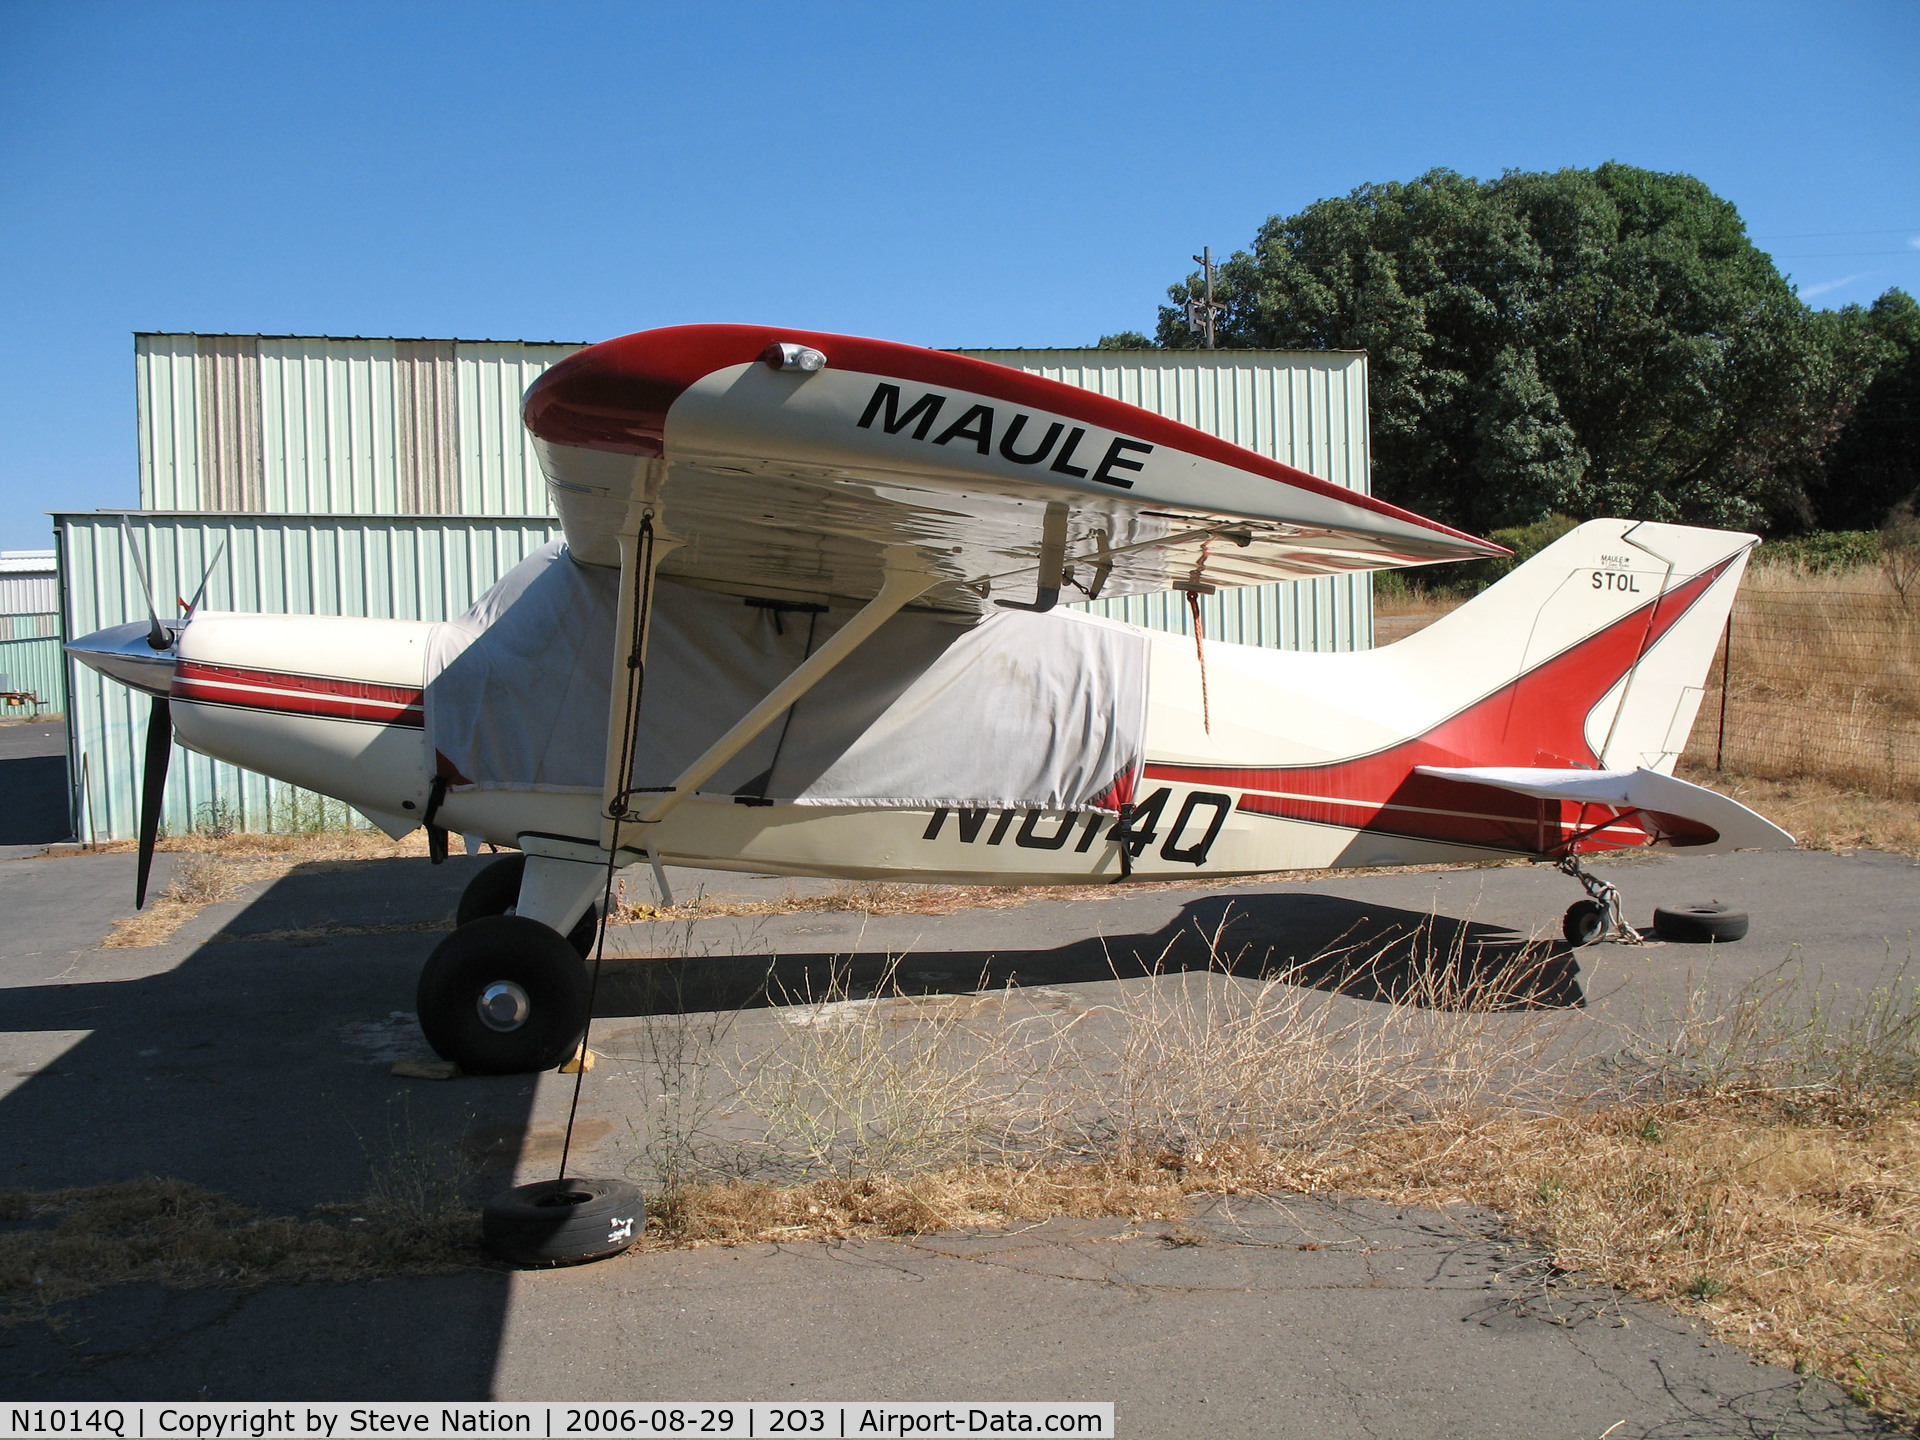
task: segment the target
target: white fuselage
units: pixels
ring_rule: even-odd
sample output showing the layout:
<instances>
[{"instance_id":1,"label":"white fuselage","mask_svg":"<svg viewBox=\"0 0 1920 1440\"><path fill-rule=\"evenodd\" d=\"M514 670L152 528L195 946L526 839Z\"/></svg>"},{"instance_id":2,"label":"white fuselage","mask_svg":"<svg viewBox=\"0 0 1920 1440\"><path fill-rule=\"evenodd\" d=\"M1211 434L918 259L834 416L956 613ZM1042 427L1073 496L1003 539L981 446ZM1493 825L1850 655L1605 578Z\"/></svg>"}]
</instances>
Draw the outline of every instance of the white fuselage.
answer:
<instances>
[{"instance_id":1,"label":"white fuselage","mask_svg":"<svg viewBox=\"0 0 1920 1440\"><path fill-rule=\"evenodd\" d=\"M1372 652L1316 656L1208 642L1203 667L1191 638L1152 633L1146 759L1127 829L1104 812L896 809L739 803L731 796L697 796L622 843L682 864L858 879L1037 885L1248 874L1339 865L1400 865L1499 854L1539 854L1580 817L1555 803L1481 794L1473 804L1416 776L1415 766L1486 765L1671 768L1692 724L1705 670L1745 560L1747 537L1655 526L1626 543L1627 522L1592 522L1461 610L1406 641ZM437 773L422 719L429 623L204 613L181 635L171 700L177 736L188 747L341 799L396 836L425 821ZM601 797L520 789L450 788L432 823L507 847L529 833L600 843ZM1646 835L1625 822L1593 832L1586 848L1646 843Z\"/></svg>"}]
</instances>

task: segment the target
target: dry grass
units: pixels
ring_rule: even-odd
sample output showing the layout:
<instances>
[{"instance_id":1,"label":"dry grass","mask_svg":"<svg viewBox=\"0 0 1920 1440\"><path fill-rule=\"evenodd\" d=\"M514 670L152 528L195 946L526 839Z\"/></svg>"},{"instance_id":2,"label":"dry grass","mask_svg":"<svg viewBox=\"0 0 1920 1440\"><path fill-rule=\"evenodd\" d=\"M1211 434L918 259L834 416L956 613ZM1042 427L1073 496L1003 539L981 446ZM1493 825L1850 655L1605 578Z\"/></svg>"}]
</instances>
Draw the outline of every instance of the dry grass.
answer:
<instances>
[{"instance_id":1,"label":"dry grass","mask_svg":"<svg viewBox=\"0 0 1920 1440\"><path fill-rule=\"evenodd\" d=\"M58 1307L116 1285L146 1282L177 1288L253 1289L270 1284L355 1281L390 1276L446 1273L484 1263L478 1213L466 1196L476 1176L464 1158L418 1127L404 1101L388 1114L385 1132L373 1145L362 1139L368 1167L368 1191L354 1204L318 1206L307 1218L263 1213L183 1180L154 1177L48 1192L0 1191L0 1328L36 1318L60 1326Z\"/></svg>"},{"instance_id":2,"label":"dry grass","mask_svg":"<svg viewBox=\"0 0 1920 1440\"><path fill-rule=\"evenodd\" d=\"M1134 881L1068 886L967 886L923 883L842 882L813 895L793 892L763 900L704 895L667 907L629 899L621 881L610 922L615 925L691 921L728 917L762 917L801 913L850 913L871 916L908 915L942 916L984 909L1007 909L1044 901L1079 903L1124 898L1146 892L1227 888L1344 876L1441 872L1533 863L1527 860L1493 860L1396 867L1356 867L1279 872L1237 877L1207 877L1202 881Z\"/></svg>"},{"instance_id":3,"label":"dry grass","mask_svg":"<svg viewBox=\"0 0 1920 1440\"><path fill-rule=\"evenodd\" d=\"M1134 1220L1177 1220L1186 1216L1189 1188L1178 1173L1158 1165L1085 1164L1023 1167L960 1164L910 1174L823 1178L784 1186L746 1179L696 1184L668 1194L652 1207L642 1250L789 1239L829 1240L898 1237L1061 1217L1124 1217Z\"/></svg>"},{"instance_id":4,"label":"dry grass","mask_svg":"<svg viewBox=\"0 0 1920 1440\"><path fill-rule=\"evenodd\" d=\"M1377 596L1375 602L1374 642L1378 647L1390 644L1418 632L1464 603L1459 596L1435 593L1422 589L1409 588L1401 592Z\"/></svg>"},{"instance_id":5,"label":"dry grass","mask_svg":"<svg viewBox=\"0 0 1920 1440\"><path fill-rule=\"evenodd\" d=\"M1865 1404L1912 1420L1920 1414L1920 1117L1910 1096L1891 1096L1855 1111L1827 1097L1714 1091L1668 1103L1532 1119L1501 1118L1470 1126L1430 1125L1379 1134L1337 1162L1300 1177L1282 1161L1271 1170L1276 1182L1309 1180L1429 1206L1465 1199L1502 1210L1521 1234L1550 1248L1557 1266L1700 1316L1724 1339L1767 1361L1825 1374Z\"/></svg>"},{"instance_id":6,"label":"dry grass","mask_svg":"<svg viewBox=\"0 0 1920 1440\"><path fill-rule=\"evenodd\" d=\"M150 1179L60 1191L0 1193L0 1327L50 1315L52 1308L118 1284L149 1282L176 1288L256 1288L265 1284L357 1280L386 1275L443 1273L480 1261L477 1214L459 1204L410 1205L398 1194L377 1195L337 1216L305 1219L266 1215L180 1180Z\"/></svg>"},{"instance_id":7,"label":"dry grass","mask_svg":"<svg viewBox=\"0 0 1920 1440\"><path fill-rule=\"evenodd\" d=\"M1716 773L1710 765L1684 760L1678 771L1682 778L1729 795L1790 831L1804 848L1842 851L1865 848L1920 857L1920 806L1912 801L1865 793L1810 776L1782 779L1731 773Z\"/></svg>"},{"instance_id":8,"label":"dry grass","mask_svg":"<svg viewBox=\"0 0 1920 1440\"><path fill-rule=\"evenodd\" d=\"M1850 788L1891 798L1920 799L1920 596L1900 594L1882 569L1813 574L1788 566L1761 566L1752 570L1735 603L1727 668L1724 763L1745 773L1776 778L1816 777ZM1720 751L1721 661L1715 661L1688 755L1709 762Z\"/></svg>"},{"instance_id":9,"label":"dry grass","mask_svg":"<svg viewBox=\"0 0 1920 1440\"><path fill-rule=\"evenodd\" d=\"M246 884L256 880L276 878L290 867L269 861L229 862L196 853L181 857L167 886L139 913L116 921L102 944L102 948L141 948L164 943L187 921L207 905L229 898Z\"/></svg>"},{"instance_id":10,"label":"dry grass","mask_svg":"<svg viewBox=\"0 0 1920 1440\"><path fill-rule=\"evenodd\" d=\"M335 830L293 834L233 833L218 835L195 834L159 840L156 851L180 856L169 884L139 913L115 922L102 948L141 948L165 943L188 920L209 904L228 899L249 884L275 882L297 868L310 870L344 866L358 861L426 855L425 835L417 831L396 842L377 831ZM242 938L294 940L344 933L386 933L328 928L309 932L284 931ZM60 852L62 856L80 853L133 852L137 847L134 841L105 842L94 851ZM440 928L436 925L403 926L398 929ZM215 940L241 938L222 935Z\"/></svg>"},{"instance_id":11,"label":"dry grass","mask_svg":"<svg viewBox=\"0 0 1920 1440\"><path fill-rule=\"evenodd\" d=\"M158 853L181 853L233 859L281 859L292 863L418 857L428 854L424 831L416 830L396 841L375 830L328 830L312 832L280 833L232 832L216 835L198 833L160 838L155 847ZM135 840L104 841L92 849L57 852L47 858L57 860L85 854L132 853L138 849Z\"/></svg>"},{"instance_id":12,"label":"dry grass","mask_svg":"<svg viewBox=\"0 0 1920 1440\"><path fill-rule=\"evenodd\" d=\"M667 908L628 900L622 892L615 905L611 923L618 925L654 922L679 922L726 917L761 917L800 913L841 912L873 916L902 915L940 916L975 910L1013 908L1040 901L1080 902L1113 898L1146 890L1193 888L1175 881L1083 886L966 886L912 883L842 882L823 892L812 894L793 892L766 900L703 895Z\"/></svg>"},{"instance_id":13,"label":"dry grass","mask_svg":"<svg viewBox=\"0 0 1920 1440\"><path fill-rule=\"evenodd\" d=\"M1465 602L1460 596L1421 589L1409 588L1398 593L1377 595L1374 602L1375 616L1392 618L1417 617L1432 620L1451 612Z\"/></svg>"},{"instance_id":14,"label":"dry grass","mask_svg":"<svg viewBox=\"0 0 1920 1440\"><path fill-rule=\"evenodd\" d=\"M1277 1191L1359 1193L1406 1205L1478 1204L1504 1212L1520 1236L1549 1250L1557 1269L1680 1309L1757 1358L1832 1378L1861 1403L1912 1421L1920 1409L1920 1116L1909 1099L1894 1116L1758 1096L1714 1092L1664 1104L1611 1106L1595 1112L1437 1121L1371 1130L1344 1147L1243 1148L1052 1166L953 1165L906 1176L829 1177L789 1186L738 1180L688 1186L653 1206L643 1250L699 1244L895 1237L1075 1216L1179 1223L1194 1196Z\"/></svg>"}]
</instances>

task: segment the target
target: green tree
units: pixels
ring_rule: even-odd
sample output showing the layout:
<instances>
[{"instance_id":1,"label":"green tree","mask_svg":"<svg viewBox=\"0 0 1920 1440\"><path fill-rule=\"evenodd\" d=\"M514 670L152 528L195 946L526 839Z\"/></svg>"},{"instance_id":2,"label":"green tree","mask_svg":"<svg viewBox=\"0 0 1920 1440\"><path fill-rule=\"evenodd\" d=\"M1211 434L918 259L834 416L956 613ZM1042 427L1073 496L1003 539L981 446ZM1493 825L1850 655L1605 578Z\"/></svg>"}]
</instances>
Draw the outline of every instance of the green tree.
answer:
<instances>
[{"instance_id":1,"label":"green tree","mask_svg":"<svg viewBox=\"0 0 1920 1440\"><path fill-rule=\"evenodd\" d=\"M1385 498L1480 532L1537 523L1556 511L1741 525L1802 523L1847 384L1835 341L1746 235L1736 209L1694 178L1610 164L1591 170L1510 173L1484 182L1439 169L1411 182L1368 186L1265 223L1251 248L1225 262L1215 297L1226 305L1221 344L1238 347L1369 351L1375 488ZM1182 308L1201 281L1197 274L1171 289L1157 329L1162 346L1192 348Z\"/></svg>"},{"instance_id":2,"label":"green tree","mask_svg":"<svg viewBox=\"0 0 1920 1440\"><path fill-rule=\"evenodd\" d=\"M1842 530L1878 528L1899 506L1920 507L1920 304L1900 289L1889 289L1867 310L1853 305L1831 316L1835 352L1845 354L1847 370L1865 381L1838 432L1812 496L1813 517L1822 529Z\"/></svg>"}]
</instances>

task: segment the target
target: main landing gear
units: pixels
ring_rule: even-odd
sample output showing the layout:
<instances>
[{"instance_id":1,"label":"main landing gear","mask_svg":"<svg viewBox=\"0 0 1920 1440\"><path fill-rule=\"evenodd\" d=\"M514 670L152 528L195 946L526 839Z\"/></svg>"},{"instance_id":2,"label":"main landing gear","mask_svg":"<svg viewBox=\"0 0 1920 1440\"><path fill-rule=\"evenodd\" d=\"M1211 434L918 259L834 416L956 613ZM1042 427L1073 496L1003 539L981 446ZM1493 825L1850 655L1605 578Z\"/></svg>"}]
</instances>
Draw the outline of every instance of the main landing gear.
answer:
<instances>
[{"instance_id":1,"label":"main landing gear","mask_svg":"<svg viewBox=\"0 0 1920 1440\"><path fill-rule=\"evenodd\" d=\"M514 914L526 869L526 855L515 854L502 857L487 866L469 882L456 908L456 929L484 916ZM573 927L566 937L583 959L590 957L600 922L599 907L596 901Z\"/></svg>"},{"instance_id":2,"label":"main landing gear","mask_svg":"<svg viewBox=\"0 0 1920 1440\"><path fill-rule=\"evenodd\" d=\"M539 921L511 913L519 896L526 857L515 855L496 861L469 883L456 912L457 928L433 950L419 977L415 1001L422 1032L436 1053L472 1074L514 1074L554 1069L571 1056L585 1029L589 1010L589 985L584 959L591 951L600 918L592 905L566 936Z\"/></svg>"}]
</instances>

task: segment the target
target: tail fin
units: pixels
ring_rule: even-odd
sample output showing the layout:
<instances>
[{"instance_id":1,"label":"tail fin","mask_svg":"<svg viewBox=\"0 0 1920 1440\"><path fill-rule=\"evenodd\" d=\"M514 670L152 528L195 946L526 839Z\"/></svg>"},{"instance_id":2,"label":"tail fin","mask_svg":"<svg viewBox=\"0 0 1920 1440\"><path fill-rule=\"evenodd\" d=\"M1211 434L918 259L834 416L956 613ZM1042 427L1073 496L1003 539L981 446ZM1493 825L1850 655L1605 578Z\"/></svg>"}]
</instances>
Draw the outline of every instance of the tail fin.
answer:
<instances>
[{"instance_id":1,"label":"tail fin","mask_svg":"<svg viewBox=\"0 0 1920 1440\"><path fill-rule=\"evenodd\" d=\"M1474 763L1672 770L1692 728L1719 639L1756 536L1612 518L1582 524L1461 608L1384 652L1408 678L1446 692L1480 695L1501 713L1483 714Z\"/></svg>"}]
</instances>

